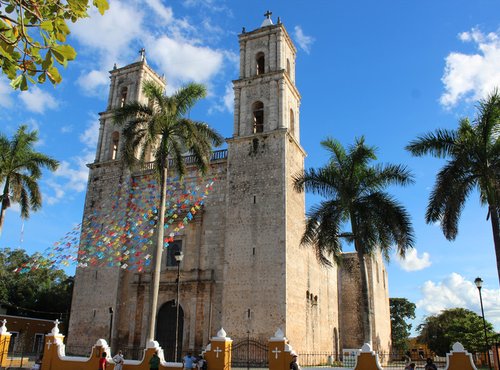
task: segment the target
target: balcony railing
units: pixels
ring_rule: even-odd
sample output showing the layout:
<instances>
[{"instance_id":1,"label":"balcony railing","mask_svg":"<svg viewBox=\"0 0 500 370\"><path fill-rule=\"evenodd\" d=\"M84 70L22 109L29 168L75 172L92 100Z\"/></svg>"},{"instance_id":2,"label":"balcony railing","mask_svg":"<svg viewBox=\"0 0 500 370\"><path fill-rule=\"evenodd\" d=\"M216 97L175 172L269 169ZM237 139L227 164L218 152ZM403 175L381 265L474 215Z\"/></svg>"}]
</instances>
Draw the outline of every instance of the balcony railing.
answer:
<instances>
[{"instance_id":1,"label":"balcony railing","mask_svg":"<svg viewBox=\"0 0 500 370\"><path fill-rule=\"evenodd\" d=\"M227 149L222 149L224 150L219 150L213 151L210 158L210 162L227 159ZM141 166L141 167L139 171L141 172L146 171L153 170L155 165L155 162L148 162ZM196 160L194 155L188 155L183 157L184 159L184 163L187 165L195 164ZM168 166L171 167L173 166L173 159L169 159Z\"/></svg>"}]
</instances>

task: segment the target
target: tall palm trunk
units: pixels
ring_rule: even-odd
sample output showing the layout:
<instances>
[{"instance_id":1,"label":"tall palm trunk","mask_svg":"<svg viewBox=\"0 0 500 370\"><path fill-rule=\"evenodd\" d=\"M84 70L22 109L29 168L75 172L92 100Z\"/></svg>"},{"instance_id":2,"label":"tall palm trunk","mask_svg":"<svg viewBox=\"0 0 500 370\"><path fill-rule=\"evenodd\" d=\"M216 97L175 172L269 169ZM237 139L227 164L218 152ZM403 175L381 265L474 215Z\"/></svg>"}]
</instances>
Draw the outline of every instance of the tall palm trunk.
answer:
<instances>
[{"instance_id":1,"label":"tall palm trunk","mask_svg":"<svg viewBox=\"0 0 500 370\"><path fill-rule=\"evenodd\" d=\"M496 256L497 268L498 277L500 283L500 235L499 214L498 209L495 205L490 205L489 208L492 227L494 244Z\"/></svg>"},{"instance_id":2,"label":"tall palm trunk","mask_svg":"<svg viewBox=\"0 0 500 370\"><path fill-rule=\"evenodd\" d=\"M365 256L361 250L358 248L357 253L360 269L361 286L361 290L362 315L363 329L364 343L372 344L372 314L371 303L369 297L368 274L367 272Z\"/></svg>"},{"instance_id":3,"label":"tall palm trunk","mask_svg":"<svg viewBox=\"0 0 500 370\"><path fill-rule=\"evenodd\" d=\"M162 170L160 178L161 183L160 198L160 204L158 216L157 231L157 240L155 248L154 264L152 274L153 281L151 295L151 304L148 337L147 342L154 340L156 323L156 315L158 302L158 298L160 279L163 247L164 231L164 222L166 194L168 169L165 162L166 162L164 158L162 161Z\"/></svg>"},{"instance_id":4,"label":"tall palm trunk","mask_svg":"<svg viewBox=\"0 0 500 370\"><path fill-rule=\"evenodd\" d=\"M9 196L8 197L9 191L9 177L5 178L5 183L1 205L0 216L0 237L2 233L5 216L6 211L7 209L10 205Z\"/></svg>"},{"instance_id":5,"label":"tall palm trunk","mask_svg":"<svg viewBox=\"0 0 500 370\"><path fill-rule=\"evenodd\" d=\"M361 289L362 320L363 328L363 342L372 345L372 314L371 303L369 297L368 275L366 265L365 256L361 245L357 238L357 224L354 218L351 216L351 226L354 237L355 237L354 242L359 264L360 271Z\"/></svg>"}]
</instances>

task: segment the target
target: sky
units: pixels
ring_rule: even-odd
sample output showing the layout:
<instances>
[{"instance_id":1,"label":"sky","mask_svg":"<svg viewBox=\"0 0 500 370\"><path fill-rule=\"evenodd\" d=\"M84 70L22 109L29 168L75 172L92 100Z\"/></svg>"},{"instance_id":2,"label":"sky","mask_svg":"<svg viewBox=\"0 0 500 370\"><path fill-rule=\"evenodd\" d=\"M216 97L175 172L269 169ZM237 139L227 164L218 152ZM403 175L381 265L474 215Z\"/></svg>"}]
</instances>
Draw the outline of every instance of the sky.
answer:
<instances>
[{"instance_id":1,"label":"sky","mask_svg":"<svg viewBox=\"0 0 500 370\"><path fill-rule=\"evenodd\" d=\"M376 146L379 162L406 164L414 174L415 185L388 190L405 205L411 215L416 237L415 247L403 261L393 255L387 266L390 297L405 297L418 306L414 328L426 317L447 308L464 307L481 314L478 291L473 282L478 275L484 280L482 292L486 319L500 332L500 292L490 223L486 220L487 210L480 205L477 192L469 198L461 216L457 239L451 242L445 239L438 224L426 225L424 218L427 201L437 172L445 162L431 157L413 158L403 148L419 135L440 128L454 129L461 117L474 118L476 102L500 85L500 3L496 0L424 0L418 1L318 0L314 1L284 0L252 1L230 0L111 0L109 11L102 17L93 9L89 18L71 25L70 42L78 52L77 59L62 70L63 82L55 88L48 83L31 87L27 92L12 91L5 78L0 77L0 131L10 137L21 123L39 131L40 141L35 148L59 160L61 164L56 173L45 173L40 183L44 207L23 223L17 206L8 209L0 247L25 248L29 253L46 250L81 221L88 173L87 164L94 161L99 124L98 113L105 110L109 88L109 73L115 62L119 68L137 60L139 50L144 46L149 65L166 77L168 94L191 80L208 86L209 96L191 112L191 117L207 122L225 137L232 137L233 119L232 80L238 79L239 63L238 35L244 27L249 31L260 27L267 9L271 10L274 23L280 18L297 47L296 84L302 97L300 110L301 144L307 153L306 168L322 166L329 159L319 142L330 136L349 146L356 137L365 136L367 144ZM307 208L320 199L307 196Z\"/></svg>"}]
</instances>

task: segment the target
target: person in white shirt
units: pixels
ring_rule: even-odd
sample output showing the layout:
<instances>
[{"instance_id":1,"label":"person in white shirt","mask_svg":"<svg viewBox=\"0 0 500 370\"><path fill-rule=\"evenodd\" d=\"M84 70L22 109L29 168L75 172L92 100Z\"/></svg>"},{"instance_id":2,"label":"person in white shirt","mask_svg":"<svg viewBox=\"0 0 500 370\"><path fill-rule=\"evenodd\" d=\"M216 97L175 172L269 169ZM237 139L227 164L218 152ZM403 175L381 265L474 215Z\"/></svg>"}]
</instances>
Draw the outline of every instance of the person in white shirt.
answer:
<instances>
[{"instance_id":1,"label":"person in white shirt","mask_svg":"<svg viewBox=\"0 0 500 370\"><path fill-rule=\"evenodd\" d=\"M114 370L122 370L122 367L124 362L124 358L121 350L119 350L117 354L113 357L113 360L115 364Z\"/></svg>"}]
</instances>

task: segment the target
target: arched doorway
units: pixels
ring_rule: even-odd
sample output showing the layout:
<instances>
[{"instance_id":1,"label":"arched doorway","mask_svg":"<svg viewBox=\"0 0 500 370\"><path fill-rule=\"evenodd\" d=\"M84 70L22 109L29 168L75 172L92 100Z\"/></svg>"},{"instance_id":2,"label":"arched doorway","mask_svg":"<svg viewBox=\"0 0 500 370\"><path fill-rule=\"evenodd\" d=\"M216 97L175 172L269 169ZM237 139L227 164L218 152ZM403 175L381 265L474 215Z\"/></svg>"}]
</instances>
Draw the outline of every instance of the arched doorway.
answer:
<instances>
[{"instance_id":1,"label":"arched doorway","mask_svg":"<svg viewBox=\"0 0 500 370\"><path fill-rule=\"evenodd\" d=\"M178 352L176 357L175 354L175 334L176 322L177 308L174 300L171 300L162 305L158 313L156 331L156 339L161 347L163 348L166 361L176 361L179 359L182 352L183 327L184 317L182 306L179 306L178 333Z\"/></svg>"}]
</instances>

